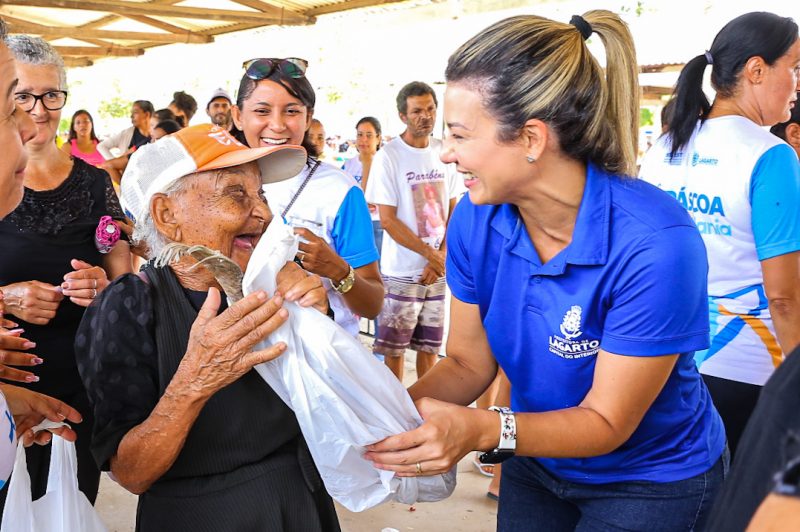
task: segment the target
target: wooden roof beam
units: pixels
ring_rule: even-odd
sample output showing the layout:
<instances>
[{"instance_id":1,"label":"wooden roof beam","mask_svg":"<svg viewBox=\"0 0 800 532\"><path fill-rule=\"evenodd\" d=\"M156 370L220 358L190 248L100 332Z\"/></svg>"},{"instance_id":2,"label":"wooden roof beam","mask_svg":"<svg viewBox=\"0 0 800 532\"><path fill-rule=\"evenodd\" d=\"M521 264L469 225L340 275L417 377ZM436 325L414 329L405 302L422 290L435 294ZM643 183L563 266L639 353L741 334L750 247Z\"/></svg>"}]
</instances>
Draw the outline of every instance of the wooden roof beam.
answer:
<instances>
[{"instance_id":1,"label":"wooden roof beam","mask_svg":"<svg viewBox=\"0 0 800 532\"><path fill-rule=\"evenodd\" d=\"M172 17L194 19L227 21L242 23L247 22L260 23L264 25L278 24L287 25L310 24L314 22L313 18L287 11L277 10L277 14L258 12L165 5L151 3L131 2L120 0L2 0L2 5L10 5L83 10L104 11L124 16L133 15L156 16Z\"/></svg>"},{"instance_id":2,"label":"wooden roof beam","mask_svg":"<svg viewBox=\"0 0 800 532\"><path fill-rule=\"evenodd\" d=\"M278 7L259 0L232 0L233 2L259 11L263 13L273 14L276 17L285 18L290 17L302 19L307 18L305 14L283 7ZM312 19L307 23L313 23Z\"/></svg>"},{"instance_id":3,"label":"wooden roof beam","mask_svg":"<svg viewBox=\"0 0 800 532\"><path fill-rule=\"evenodd\" d=\"M84 57L64 57L63 59L65 67L85 67L94 65L93 61L88 58Z\"/></svg>"},{"instance_id":4,"label":"wooden roof beam","mask_svg":"<svg viewBox=\"0 0 800 532\"><path fill-rule=\"evenodd\" d=\"M345 2L322 6L304 11L303 14L312 17L355 9L370 7L378 7L383 5L397 3L407 1L405 0L354 0Z\"/></svg>"},{"instance_id":5,"label":"wooden roof beam","mask_svg":"<svg viewBox=\"0 0 800 532\"><path fill-rule=\"evenodd\" d=\"M213 36L199 34L173 27L181 33L163 33L81 29L77 31L72 28L46 26L18 21L10 21L10 17L3 17L8 23L10 32L40 35L47 39L68 38L84 39L122 40L142 42L175 43L209 43L214 41ZM107 46L111 44L107 42L103 45Z\"/></svg>"},{"instance_id":6,"label":"wooden roof beam","mask_svg":"<svg viewBox=\"0 0 800 532\"><path fill-rule=\"evenodd\" d=\"M130 48L118 46L104 47L91 47L69 46L54 46L55 50L63 57L70 56L96 57L100 58L105 57L123 57L138 56L143 54L144 50L140 48Z\"/></svg>"},{"instance_id":7,"label":"wooden roof beam","mask_svg":"<svg viewBox=\"0 0 800 532\"><path fill-rule=\"evenodd\" d=\"M162 44L189 43L209 43L214 42L213 36L205 35L189 32L185 32L182 34L165 34L146 32L125 32L98 30L80 30L77 35L68 28L59 29L54 32L54 28L49 28L45 31L39 32L25 31L25 33L37 33L41 35L47 35L47 38L63 38L68 37L82 40L91 39L118 40L142 42L152 42Z\"/></svg>"},{"instance_id":8,"label":"wooden roof beam","mask_svg":"<svg viewBox=\"0 0 800 532\"><path fill-rule=\"evenodd\" d=\"M685 65L684 63L671 63L669 64L644 65L640 65L639 69L641 73L651 73L674 72L678 72L682 70Z\"/></svg>"}]
</instances>

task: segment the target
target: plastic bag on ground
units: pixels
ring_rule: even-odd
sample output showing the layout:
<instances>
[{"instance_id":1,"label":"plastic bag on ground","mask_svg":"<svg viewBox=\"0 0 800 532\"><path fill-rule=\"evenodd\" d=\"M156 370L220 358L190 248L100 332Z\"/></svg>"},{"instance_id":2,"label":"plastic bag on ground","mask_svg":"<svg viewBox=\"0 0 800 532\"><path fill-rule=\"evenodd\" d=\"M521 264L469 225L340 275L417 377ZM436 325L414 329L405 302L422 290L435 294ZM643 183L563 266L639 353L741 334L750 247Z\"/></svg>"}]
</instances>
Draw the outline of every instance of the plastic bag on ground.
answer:
<instances>
[{"instance_id":1,"label":"plastic bag on ground","mask_svg":"<svg viewBox=\"0 0 800 532\"><path fill-rule=\"evenodd\" d=\"M256 366L256 370L295 413L309 449L329 494L349 510L358 512L390 500L406 504L437 501L449 497L456 485L456 467L444 475L398 478L393 472L378 470L363 455L366 446L390 436L416 428L423 422L405 388L384 364L377 360L357 339L320 312L288 302L284 305L290 318L255 350L284 340L288 347L285 353L276 359ZM270 224L253 253L243 279L243 291L245 295L261 289L272 295L276 287L276 273L297 254L298 240L291 228L277 219Z\"/></svg>"},{"instance_id":2,"label":"plastic bag on ground","mask_svg":"<svg viewBox=\"0 0 800 532\"><path fill-rule=\"evenodd\" d=\"M0 532L107 532L106 528L85 495L79 491L77 479L77 462L75 445L54 434L51 445L51 457L46 494L36 501L32 501L30 478L27 469L25 450L21 442L18 444L13 472L9 484ZM41 428L61 426L47 422Z\"/></svg>"}]
</instances>

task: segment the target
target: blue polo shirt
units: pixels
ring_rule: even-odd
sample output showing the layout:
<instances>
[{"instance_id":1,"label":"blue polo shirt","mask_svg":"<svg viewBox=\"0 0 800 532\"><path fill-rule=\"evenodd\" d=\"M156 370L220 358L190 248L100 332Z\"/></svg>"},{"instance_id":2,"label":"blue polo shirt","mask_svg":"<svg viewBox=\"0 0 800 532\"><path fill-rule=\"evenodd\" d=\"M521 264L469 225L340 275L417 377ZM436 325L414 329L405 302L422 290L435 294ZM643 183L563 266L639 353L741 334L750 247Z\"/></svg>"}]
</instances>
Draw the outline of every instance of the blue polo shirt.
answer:
<instances>
[{"instance_id":1,"label":"blue polo shirt","mask_svg":"<svg viewBox=\"0 0 800 532\"><path fill-rule=\"evenodd\" d=\"M545 412L578 406L591 388L598 349L624 356L655 356L680 354L668 381L629 440L608 455L577 459L538 459L543 466L562 479L593 484L637 480L666 482L686 479L708 470L720 456L725 446L724 428L693 361L693 351L708 348L707 259L703 242L692 219L670 196L646 182L610 175L589 164L586 184L571 243L548 263L542 265L517 209L513 205L475 206L466 196L455 209L447 231L447 280L453 295L463 302L477 305L494 355L512 383L512 408L519 412Z\"/></svg>"}]
</instances>

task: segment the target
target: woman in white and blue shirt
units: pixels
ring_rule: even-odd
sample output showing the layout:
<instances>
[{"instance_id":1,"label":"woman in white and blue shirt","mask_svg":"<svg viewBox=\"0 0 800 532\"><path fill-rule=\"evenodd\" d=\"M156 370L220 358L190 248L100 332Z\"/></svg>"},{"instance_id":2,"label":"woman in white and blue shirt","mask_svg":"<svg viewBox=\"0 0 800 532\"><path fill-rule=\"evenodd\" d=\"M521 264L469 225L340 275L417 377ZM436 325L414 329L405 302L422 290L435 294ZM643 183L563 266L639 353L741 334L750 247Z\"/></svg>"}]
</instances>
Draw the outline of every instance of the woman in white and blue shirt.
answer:
<instances>
[{"instance_id":1,"label":"woman in white and blue shirt","mask_svg":"<svg viewBox=\"0 0 800 532\"><path fill-rule=\"evenodd\" d=\"M669 127L644 158L639 176L668 192L692 215L708 251L709 267L708 287L711 342L709 349L696 352L695 359L724 422L733 455L763 385L783 359L800 341L800 168L794 149L764 128L788 119L800 88L800 43L797 26L792 20L767 13L750 13L733 20L718 33L709 51L693 59L685 67L677 84ZM712 83L718 95L710 106L701 88L703 73L709 64L712 70Z\"/></svg>"},{"instance_id":2,"label":"woman in white and blue shirt","mask_svg":"<svg viewBox=\"0 0 800 532\"><path fill-rule=\"evenodd\" d=\"M725 437L721 421L693 361L694 352L708 347L706 259L703 243L690 217L674 200L650 184L627 177L634 171L638 112L635 53L630 33L618 16L606 11L592 11L565 24L533 16L516 16L494 24L463 45L449 58L444 118L450 131L441 157L464 175L469 194L455 208L447 233L447 279L452 295L447 356L409 390L425 422L418 429L380 441L365 454L379 467L406 476L442 473L473 449L485 451L482 461L503 462L497 530L701 530L726 470ZM494 380L499 364L510 379L512 413L466 408ZM606 46L606 71L602 70L584 42L595 31Z\"/></svg>"},{"instance_id":3,"label":"woman in white and blue shirt","mask_svg":"<svg viewBox=\"0 0 800 532\"><path fill-rule=\"evenodd\" d=\"M355 179L363 191L366 191L372 161L382 142L382 129L380 123L375 117L365 116L356 123L356 144L358 155L350 159L346 160L342 168L345 172ZM369 205L375 243L379 256L381 252L383 234L378 211L376 205Z\"/></svg>"}]
</instances>

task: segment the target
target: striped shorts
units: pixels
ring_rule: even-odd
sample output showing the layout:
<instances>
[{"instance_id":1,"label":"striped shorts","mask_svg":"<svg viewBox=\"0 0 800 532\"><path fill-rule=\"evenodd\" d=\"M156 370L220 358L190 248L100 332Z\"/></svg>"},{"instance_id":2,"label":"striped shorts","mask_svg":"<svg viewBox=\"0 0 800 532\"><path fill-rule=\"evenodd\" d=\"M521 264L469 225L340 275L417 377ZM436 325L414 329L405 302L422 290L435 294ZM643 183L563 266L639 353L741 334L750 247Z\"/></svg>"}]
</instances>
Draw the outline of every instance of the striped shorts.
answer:
<instances>
[{"instance_id":1,"label":"striped shorts","mask_svg":"<svg viewBox=\"0 0 800 532\"><path fill-rule=\"evenodd\" d=\"M406 349L438 354L441 347L444 329L445 295L446 284L444 276L430 285L423 285L411 278L383 276L385 295L383 307L377 320L378 324L373 350L374 353L386 356L403 356Z\"/></svg>"}]
</instances>

